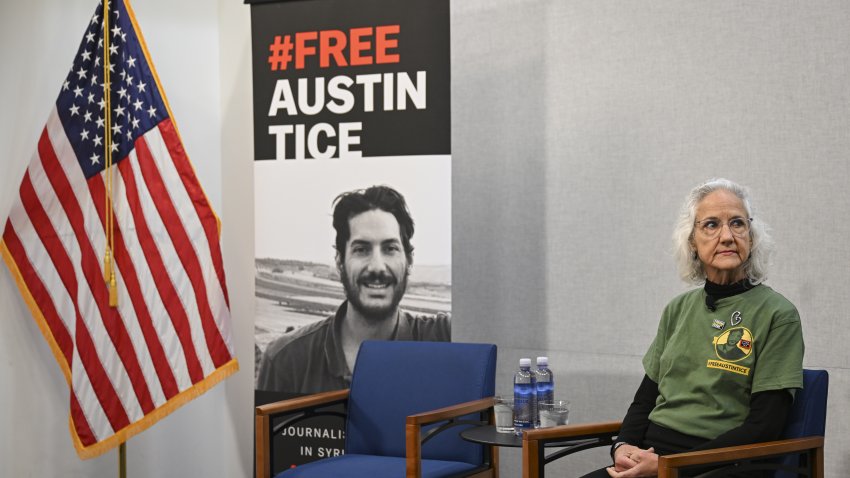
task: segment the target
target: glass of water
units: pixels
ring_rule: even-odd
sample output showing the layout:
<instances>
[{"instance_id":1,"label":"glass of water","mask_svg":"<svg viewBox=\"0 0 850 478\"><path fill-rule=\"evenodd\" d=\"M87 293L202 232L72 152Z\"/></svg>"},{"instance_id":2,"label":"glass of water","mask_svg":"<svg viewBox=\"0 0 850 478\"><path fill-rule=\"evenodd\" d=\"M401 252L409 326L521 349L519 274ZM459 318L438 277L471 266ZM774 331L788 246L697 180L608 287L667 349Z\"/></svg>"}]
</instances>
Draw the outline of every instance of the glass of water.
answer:
<instances>
[{"instance_id":1,"label":"glass of water","mask_svg":"<svg viewBox=\"0 0 850 478\"><path fill-rule=\"evenodd\" d=\"M568 424L569 408L570 402L566 400L554 400L539 403L539 409L540 427L542 428L551 427Z\"/></svg>"},{"instance_id":2,"label":"glass of water","mask_svg":"<svg viewBox=\"0 0 850 478\"><path fill-rule=\"evenodd\" d=\"M514 433L513 414L514 403L512 399L499 396L495 396L494 410L496 430L501 433Z\"/></svg>"}]
</instances>

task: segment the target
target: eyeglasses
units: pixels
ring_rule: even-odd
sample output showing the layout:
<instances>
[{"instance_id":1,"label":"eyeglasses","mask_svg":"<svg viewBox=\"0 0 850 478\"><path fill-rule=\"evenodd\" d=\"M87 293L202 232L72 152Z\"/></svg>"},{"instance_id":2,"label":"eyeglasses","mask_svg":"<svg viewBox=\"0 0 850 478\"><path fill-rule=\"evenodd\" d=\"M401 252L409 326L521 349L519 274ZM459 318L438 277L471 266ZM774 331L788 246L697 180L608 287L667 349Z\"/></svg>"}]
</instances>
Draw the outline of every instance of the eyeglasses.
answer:
<instances>
[{"instance_id":1,"label":"eyeglasses","mask_svg":"<svg viewBox=\"0 0 850 478\"><path fill-rule=\"evenodd\" d=\"M695 228L701 235L707 238L713 238L719 235L724 225L728 226L731 233L738 237L743 237L747 235L750 229L750 223L753 218L734 217L725 222L715 218L710 218L699 221L695 221Z\"/></svg>"}]
</instances>

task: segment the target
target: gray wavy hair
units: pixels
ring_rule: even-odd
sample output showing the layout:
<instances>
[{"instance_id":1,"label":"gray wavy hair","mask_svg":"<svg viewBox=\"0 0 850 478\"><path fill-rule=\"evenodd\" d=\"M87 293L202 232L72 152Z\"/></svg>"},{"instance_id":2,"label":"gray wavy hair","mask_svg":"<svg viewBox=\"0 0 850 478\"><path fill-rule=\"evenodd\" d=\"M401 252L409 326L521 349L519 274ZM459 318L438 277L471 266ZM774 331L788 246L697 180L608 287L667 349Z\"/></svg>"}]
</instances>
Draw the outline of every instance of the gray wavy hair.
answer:
<instances>
[{"instance_id":1,"label":"gray wavy hair","mask_svg":"<svg viewBox=\"0 0 850 478\"><path fill-rule=\"evenodd\" d=\"M682 206L673 234L673 253L680 276L684 281L698 285L704 283L706 278L702 263L696 255L692 242L698 204L709 194L720 189L728 190L740 198L748 215L752 220L750 227L750 236L752 243L749 257L743 266L750 282L754 285L763 282L766 278L767 270L774 248L774 243L769 234L767 224L757 216L751 204L749 192L742 186L725 178L714 178L703 183L691 190Z\"/></svg>"}]
</instances>

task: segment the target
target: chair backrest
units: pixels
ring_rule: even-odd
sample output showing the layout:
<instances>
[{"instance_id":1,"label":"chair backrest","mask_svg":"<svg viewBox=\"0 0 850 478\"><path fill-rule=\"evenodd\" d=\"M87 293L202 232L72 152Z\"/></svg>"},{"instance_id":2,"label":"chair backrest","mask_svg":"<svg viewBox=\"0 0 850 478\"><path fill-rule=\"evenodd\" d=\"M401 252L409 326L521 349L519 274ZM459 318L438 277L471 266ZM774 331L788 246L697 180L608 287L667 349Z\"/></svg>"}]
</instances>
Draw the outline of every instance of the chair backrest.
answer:
<instances>
[{"instance_id":1,"label":"chair backrest","mask_svg":"<svg viewBox=\"0 0 850 478\"><path fill-rule=\"evenodd\" d=\"M829 378L828 371L803 369L803 389L796 392L794 402L781 438L798 438L812 436L825 436L825 424ZM789 455L780 460L783 465L790 467L796 467L800 465L798 455ZM773 477L778 478L786 478L797 477L797 474L786 471L777 471Z\"/></svg>"},{"instance_id":2,"label":"chair backrest","mask_svg":"<svg viewBox=\"0 0 850 478\"><path fill-rule=\"evenodd\" d=\"M491 344L475 344L440 342L364 341L360 348L354 368L350 390L345 440L345 453L350 454L362 454L405 457L405 420L406 416L495 395L496 346ZM477 464L483 461L482 447L462 440L456 431L448 430L436 436L422 446L422 458L458 461Z\"/></svg>"},{"instance_id":3,"label":"chair backrest","mask_svg":"<svg viewBox=\"0 0 850 478\"><path fill-rule=\"evenodd\" d=\"M804 385L802 390L797 390L794 402L783 433L783 438L796 438L808 436L824 436L829 377L827 371L804 369L803 374Z\"/></svg>"}]
</instances>

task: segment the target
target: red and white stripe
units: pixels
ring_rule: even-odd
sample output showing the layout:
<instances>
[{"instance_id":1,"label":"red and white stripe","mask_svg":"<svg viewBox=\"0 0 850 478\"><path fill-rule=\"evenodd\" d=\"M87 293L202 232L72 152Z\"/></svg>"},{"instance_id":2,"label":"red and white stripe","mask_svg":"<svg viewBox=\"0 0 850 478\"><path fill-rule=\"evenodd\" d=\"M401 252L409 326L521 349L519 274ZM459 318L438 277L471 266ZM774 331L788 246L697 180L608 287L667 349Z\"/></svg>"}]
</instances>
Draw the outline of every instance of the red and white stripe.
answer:
<instances>
[{"instance_id":1,"label":"red and white stripe","mask_svg":"<svg viewBox=\"0 0 850 478\"><path fill-rule=\"evenodd\" d=\"M20 274L20 278L40 312L71 387L71 418L82 447L92 446L143 420L181 393L193 388L234 359L227 296L216 218L197 181L172 123L167 119L138 139L132 152L113 168L114 260L118 289L118 308L108 307L108 289L103 279L103 256L107 240L105 233L105 175L86 180L55 109L51 113L20 188L18 200L11 210L2 240Z\"/></svg>"}]
</instances>

